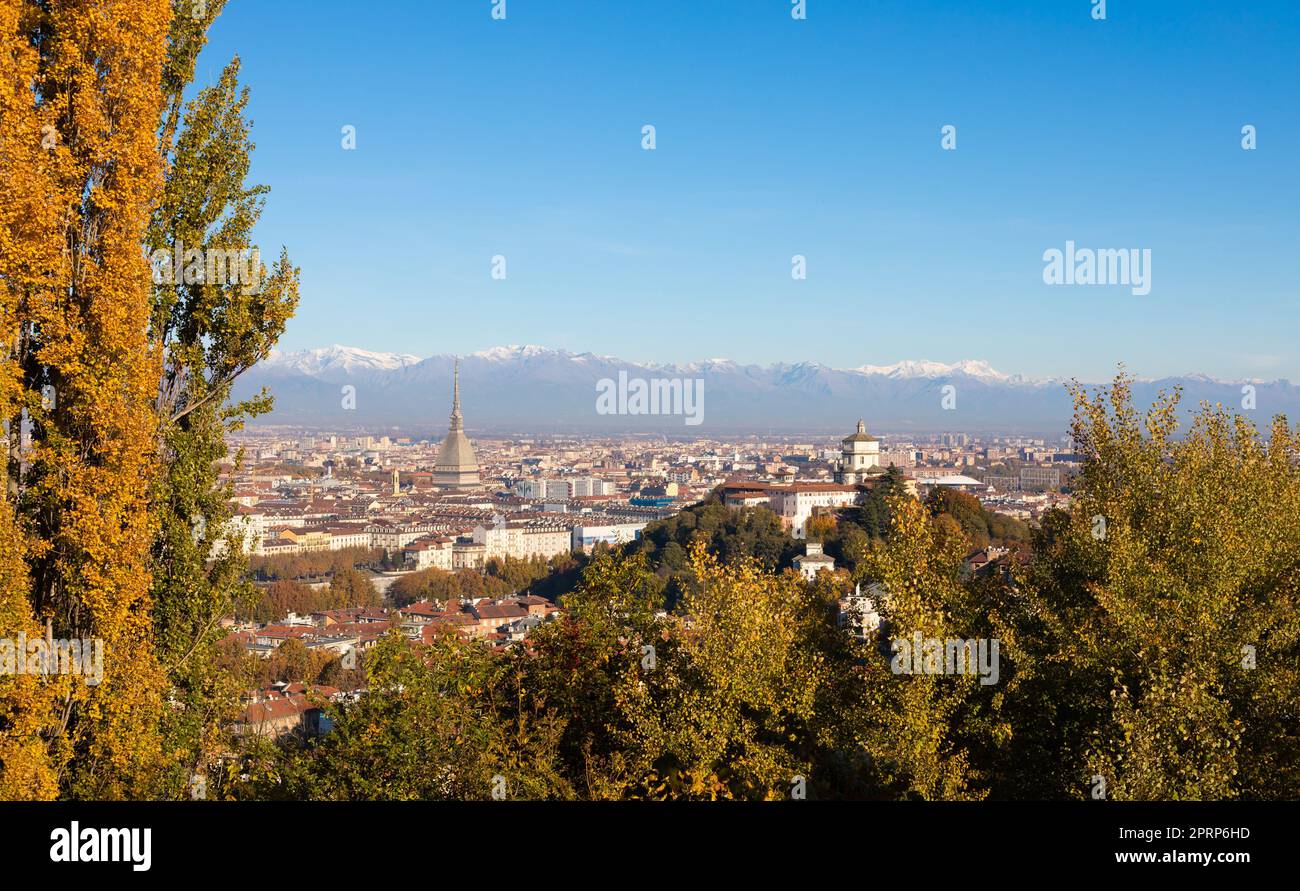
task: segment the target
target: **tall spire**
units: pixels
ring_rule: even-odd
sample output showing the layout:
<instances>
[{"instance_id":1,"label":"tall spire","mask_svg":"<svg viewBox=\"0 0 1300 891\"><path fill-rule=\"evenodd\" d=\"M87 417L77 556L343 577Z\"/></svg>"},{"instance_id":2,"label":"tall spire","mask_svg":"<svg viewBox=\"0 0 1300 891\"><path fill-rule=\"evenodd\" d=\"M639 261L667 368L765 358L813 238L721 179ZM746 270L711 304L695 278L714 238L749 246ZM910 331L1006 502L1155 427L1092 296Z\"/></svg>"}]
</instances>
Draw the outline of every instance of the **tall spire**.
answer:
<instances>
[{"instance_id":1,"label":"tall spire","mask_svg":"<svg viewBox=\"0 0 1300 891\"><path fill-rule=\"evenodd\" d=\"M450 427L451 431L458 431L462 429L462 416L460 407L459 396L458 369L459 363L458 357L454 363L453 407L450 418Z\"/></svg>"},{"instance_id":2,"label":"tall spire","mask_svg":"<svg viewBox=\"0 0 1300 891\"><path fill-rule=\"evenodd\" d=\"M459 358L454 361L453 376L453 403L450 419L450 429L439 450L434 469L433 483L436 488L446 491L477 491L483 487L472 443L464 432L459 395Z\"/></svg>"}]
</instances>

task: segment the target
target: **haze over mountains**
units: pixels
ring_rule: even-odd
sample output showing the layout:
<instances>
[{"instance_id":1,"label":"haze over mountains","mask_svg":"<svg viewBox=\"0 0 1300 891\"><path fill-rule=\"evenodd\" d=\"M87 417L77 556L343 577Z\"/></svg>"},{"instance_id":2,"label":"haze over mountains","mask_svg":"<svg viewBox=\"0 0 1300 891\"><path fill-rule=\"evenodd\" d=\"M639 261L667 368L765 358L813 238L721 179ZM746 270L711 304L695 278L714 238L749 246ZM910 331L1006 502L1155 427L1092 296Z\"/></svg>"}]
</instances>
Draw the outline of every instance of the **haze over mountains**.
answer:
<instances>
[{"instance_id":1,"label":"haze over mountains","mask_svg":"<svg viewBox=\"0 0 1300 891\"><path fill-rule=\"evenodd\" d=\"M471 433L658 433L671 437L707 436L712 432L797 433L822 434L850 431L858 418L865 418L870 431L883 433L974 432L1032 433L1057 437L1066 431L1073 408L1064 381L1030 379L1000 372L981 360L966 360L950 364L920 359L837 370L814 362L743 365L721 358L680 365L653 365L535 346L497 347L461 357L461 394L466 426ZM235 395L245 397L266 385L275 397L275 411L256 422L328 429L400 429L404 435L440 435L445 432L451 401L453 357L379 353L337 346L275 354L238 380ZM681 415L601 415L596 412L597 381L618 378L621 370L631 379L673 377L704 379L703 424L687 427ZM1161 388L1183 387L1183 407L1189 411L1203 400L1241 408L1245 381L1219 381L1197 374L1134 383L1137 404L1150 404ZM1281 380L1253 383L1257 408L1249 413L1262 429L1276 412L1300 418L1300 387ZM345 386L355 387L355 409L345 409ZM951 409L944 409L945 392L953 396Z\"/></svg>"}]
</instances>

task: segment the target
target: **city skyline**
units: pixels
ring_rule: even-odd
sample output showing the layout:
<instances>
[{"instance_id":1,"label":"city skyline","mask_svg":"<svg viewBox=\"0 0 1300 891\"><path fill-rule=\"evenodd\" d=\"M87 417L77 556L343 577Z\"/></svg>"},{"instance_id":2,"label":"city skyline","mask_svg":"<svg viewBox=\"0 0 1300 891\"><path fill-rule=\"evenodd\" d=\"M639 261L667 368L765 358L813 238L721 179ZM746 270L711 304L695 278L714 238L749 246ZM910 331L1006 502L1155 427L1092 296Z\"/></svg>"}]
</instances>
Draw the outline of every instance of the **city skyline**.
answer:
<instances>
[{"instance_id":1,"label":"city skyline","mask_svg":"<svg viewBox=\"0 0 1300 891\"><path fill-rule=\"evenodd\" d=\"M13 801L16 860L182 875L214 857L260 879L345 875L301 843L399 838L410 825L339 822L350 802L428 803L435 833L465 824L451 802L666 802L901 802L986 801L1005 845L975 833L872 832L872 864L1029 866L1028 849L1086 870L1112 862L1241 863L1278 861L1267 805L1300 797L1300 351L1296 350L1298 4L1141 0L499 0L253 3L236 0L6 0L0 3L0 379L6 482L0 544L0 801ZM635 822L567 839L602 851L663 834ZM813 864L836 828L766 846ZM512 832L504 851L548 851L548 839ZM1126 800L1171 808L1135 828ZM396 858L415 876L442 855L434 849ZM374 882L365 855L342 857Z\"/></svg>"}]
</instances>

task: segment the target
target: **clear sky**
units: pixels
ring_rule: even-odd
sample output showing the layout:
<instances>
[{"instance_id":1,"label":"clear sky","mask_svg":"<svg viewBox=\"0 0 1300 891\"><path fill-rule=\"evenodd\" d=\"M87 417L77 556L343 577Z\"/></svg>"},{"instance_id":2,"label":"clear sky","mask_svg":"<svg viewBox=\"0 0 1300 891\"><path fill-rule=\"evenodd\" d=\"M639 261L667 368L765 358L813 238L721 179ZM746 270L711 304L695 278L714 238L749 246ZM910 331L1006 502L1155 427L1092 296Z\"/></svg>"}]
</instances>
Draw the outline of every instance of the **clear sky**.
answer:
<instances>
[{"instance_id":1,"label":"clear sky","mask_svg":"<svg viewBox=\"0 0 1300 891\"><path fill-rule=\"evenodd\" d=\"M302 304L280 345L286 349L339 344L427 356L522 342L663 363L722 357L748 362L815 360L838 368L915 359L983 359L1007 373L1106 379L1120 360L1139 376L1200 372L1225 377L1300 378L1300 4L1292 0L1108 0L1106 21L1092 19L1092 0L807 0L807 20L793 20L788 0L507 0L505 21L491 18L492 0L231 0L199 62L199 83L214 80L230 55L240 53L255 125L254 179L273 188L258 235L265 256L285 245L302 269ZM1151 293L1135 297L1127 287L1047 286L1042 253L1069 240L1082 247L1151 249ZM957 126L957 150L940 148L941 127ZM807 280L791 279L794 254L807 256ZM1242 126L1257 127L1257 150L1242 150ZM356 126L356 150L341 148L343 125ZM489 275L497 254L507 257L504 282ZM641 148L645 124L656 127L656 150Z\"/></svg>"}]
</instances>

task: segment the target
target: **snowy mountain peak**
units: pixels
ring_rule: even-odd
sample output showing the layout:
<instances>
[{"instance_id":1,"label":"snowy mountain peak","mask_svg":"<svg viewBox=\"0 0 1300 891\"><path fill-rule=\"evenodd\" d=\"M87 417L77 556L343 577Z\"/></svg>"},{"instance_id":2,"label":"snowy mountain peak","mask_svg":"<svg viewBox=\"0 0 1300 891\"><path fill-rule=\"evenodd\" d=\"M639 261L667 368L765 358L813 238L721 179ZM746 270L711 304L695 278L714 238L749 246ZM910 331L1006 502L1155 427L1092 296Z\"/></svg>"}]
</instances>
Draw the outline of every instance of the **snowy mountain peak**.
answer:
<instances>
[{"instance_id":1,"label":"snowy mountain peak","mask_svg":"<svg viewBox=\"0 0 1300 891\"><path fill-rule=\"evenodd\" d=\"M928 360L905 360L889 365L863 365L853 370L865 375L881 375L896 379L911 378L935 378L961 374L989 381L1010 381L1012 377L994 369L984 360L968 359L949 364Z\"/></svg>"},{"instance_id":2,"label":"snowy mountain peak","mask_svg":"<svg viewBox=\"0 0 1300 891\"><path fill-rule=\"evenodd\" d=\"M421 361L419 357L407 354L376 352L336 344L327 347L288 352L272 351L265 363L265 367L295 371L310 375L318 375L333 371L340 371L350 373L358 371L392 371Z\"/></svg>"},{"instance_id":3,"label":"snowy mountain peak","mask_svg":"<svg viewBox=\"0 0 1300 891\"><path fill-rule=\"evenodd\" d=\"M710 358L704 360L688 363L684 365L678 365L673 363L651 364L645 366L652 369L670 372L676 370L684 373L717 372L726 372L735 370L738 366L734 361L724 358Z\"/></svg>"},{"instance_id":4,"label":"snowy mountain peak","mask_svg":"<svg viewBox=\"0 0 1300 891\"><path fill-rule=\"evenodd\" d=\"M1016 374L1004 374L982 359L966 359L950 363L924 359L906 359L887 365L864 364L855 368L839 369L813 361L768 365L742 365L730 359L717 357L682 364L630 362L611 356L588 353L580 354L533 344L493 347L464 356L497 366L529 360L532 369L542 366L573 370L600 365L635 367L667 374L732 374L743 371L748 375L769 373L790 376L842 375L885 378L898 381L943 379L955 376L966 376L991 385L1040 387L1056 383L1054 379L1032 379ZM306 376L332 378L357 373L380 373L396 371L425 362L415 355L372 351L337 344L326 347L288 352L273 351L260 367L265 371L302 374ZM1231 383L1207 375L1194 373L1180 376L1184 380L1205 385ZM451 355L433 357L449 361Z\"/></svg>"},{"instance_id":5,"label":"snowy mountain peak","mask_svg":"<svg viewBox=\"0 0 1300 891\"><path fill-rule=\"evenodd\" d=\"M510 345L491 348L473 353L471 357L492 361L506 361L544 356L551 356L573 358L572 354L536 345Z\"/></svg>"}]
</instances>

